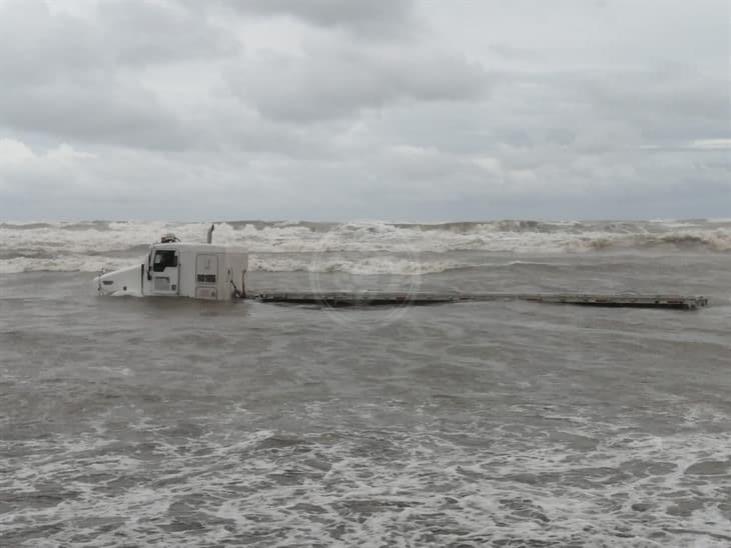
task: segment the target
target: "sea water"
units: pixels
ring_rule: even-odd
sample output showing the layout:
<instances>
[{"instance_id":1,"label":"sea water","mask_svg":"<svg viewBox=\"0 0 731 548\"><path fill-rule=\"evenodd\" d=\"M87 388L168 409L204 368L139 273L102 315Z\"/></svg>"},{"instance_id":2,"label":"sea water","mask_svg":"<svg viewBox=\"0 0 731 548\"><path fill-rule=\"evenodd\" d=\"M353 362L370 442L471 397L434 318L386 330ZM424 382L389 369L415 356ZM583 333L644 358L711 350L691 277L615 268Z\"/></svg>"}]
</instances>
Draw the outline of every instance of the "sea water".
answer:
<instances>
[{"instance_id":1,"label":"sea water","mask_svg":"<svg viewBox=\"0 0 731 548\"><path fill-rule=\"evenodd\" d=\"M215 242L248 246L251 256L247 290L284 290L575 291L704 294L713 306L697 312L593 308L513 302L469 303L419 307L345 309L269 305L255 302L217 303L178 299L97 297L91 281L97 270L140 264L151 242L168 231L187 241L204 241L207 224L162 222L0 223L0 546L227 546L367 545L371 546L728 546L731 542L731 221L698 221L562 222L513 221L441 224L232 222L216 225Z\"/></svg>"}]
</instances>

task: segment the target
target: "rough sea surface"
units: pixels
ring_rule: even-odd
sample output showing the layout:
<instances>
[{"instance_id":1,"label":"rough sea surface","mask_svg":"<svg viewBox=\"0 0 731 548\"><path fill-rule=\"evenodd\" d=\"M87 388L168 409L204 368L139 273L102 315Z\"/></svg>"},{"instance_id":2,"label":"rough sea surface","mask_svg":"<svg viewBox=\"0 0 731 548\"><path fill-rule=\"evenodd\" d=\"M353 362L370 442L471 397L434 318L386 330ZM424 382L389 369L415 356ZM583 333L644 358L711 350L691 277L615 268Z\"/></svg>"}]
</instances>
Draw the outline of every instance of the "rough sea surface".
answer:
<instances>
[{"instance_id":1,"label":"rough sea surface","mask_svg":"<svg viewBox=\"0 0 731 548\"><path fill-rule=\"evenodd\" d=\"M661 292L709 296L712 307L697 312L590 308L517 302L471 303L406 308L341 309L169 299L96 297L91 281L96 270L137 264L162 232L174 232L187 241L203 241L207 224L160 222L0 223L0 546L506 546L678 546L731 546L731 221L691 221L549 223L526 221L425 225L232 222L217 226L216 241L248 246L252 253L248 289L374 289L397 290Z\"/></svg>"}]
</instances>

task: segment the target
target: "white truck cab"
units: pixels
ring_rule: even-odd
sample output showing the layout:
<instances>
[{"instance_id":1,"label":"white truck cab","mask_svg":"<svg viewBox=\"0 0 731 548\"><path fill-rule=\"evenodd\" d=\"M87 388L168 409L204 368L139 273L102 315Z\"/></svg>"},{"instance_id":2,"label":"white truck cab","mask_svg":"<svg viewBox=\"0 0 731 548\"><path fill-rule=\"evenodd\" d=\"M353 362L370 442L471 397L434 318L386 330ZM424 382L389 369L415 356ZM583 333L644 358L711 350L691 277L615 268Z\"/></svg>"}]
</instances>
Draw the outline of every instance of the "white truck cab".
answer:
<instances>
[{"instance_id":1,"label":"white truck cab","mask_svg":"<svg viewBox=\"0 0 731 548\"><path fill-rule=\"evenodd\" d=\"M148 254L141 265L101 274L94 280L98 294L105 295L169 296L213 300L227 300L244 297L245 292L245 276L248 265L248 253L244 248L197 243L182 243L172 235L166 235L157 243L152 245Z\"/></svg>"}]
</instances>

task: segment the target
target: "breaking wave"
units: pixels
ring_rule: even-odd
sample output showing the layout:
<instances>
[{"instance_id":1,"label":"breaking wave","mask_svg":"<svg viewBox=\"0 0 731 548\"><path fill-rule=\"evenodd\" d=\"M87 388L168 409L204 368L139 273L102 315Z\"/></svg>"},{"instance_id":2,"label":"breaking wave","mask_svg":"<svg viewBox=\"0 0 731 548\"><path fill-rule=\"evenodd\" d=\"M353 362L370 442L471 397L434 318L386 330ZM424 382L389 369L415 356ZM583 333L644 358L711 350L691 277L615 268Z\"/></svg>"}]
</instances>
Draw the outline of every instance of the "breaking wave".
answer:
<instances>
[{"instance_id":1,"label":"breaking wave","mask_svg":"<svg viewBox=\"0 0 731 548\"><path fill-rule=\"evenodd\" d=\"M644 253L731 253L731 220L550 222L526 220L503 220L490 222L459 222L435 224L396 224L376 221L344 223L237 221L221 223L216 226L215 238L217 243L244 246L252 252L252 270L271 271L316 271L367 274L389 273L416 274L481 266L438 256L452 252L478 252L482 254L535 254L548 255L619 252ZM0 273L36 271L94 271L125 266L144 255L149 244L165 232L174 232L184 241L203 242L209 224L123 221L0 223ZM356 254L355 259L331 256L335 254Z\"/></svg>"}]
</instances>

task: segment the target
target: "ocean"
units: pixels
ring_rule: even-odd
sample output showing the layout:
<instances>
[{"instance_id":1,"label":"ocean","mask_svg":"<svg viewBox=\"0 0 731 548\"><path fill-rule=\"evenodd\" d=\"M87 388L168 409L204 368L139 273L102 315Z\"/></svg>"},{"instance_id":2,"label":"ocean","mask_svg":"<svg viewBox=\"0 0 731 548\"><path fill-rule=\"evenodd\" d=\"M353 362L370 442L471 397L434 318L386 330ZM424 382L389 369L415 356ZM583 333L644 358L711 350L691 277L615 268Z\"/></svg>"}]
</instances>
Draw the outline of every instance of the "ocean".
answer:
<instances>
[{"instance_id":1,"label":"ocean","mask_svg":"<svg viewBox=\"0 0 731 548\"><path fill-rule=\"evenodd\" d=\"M710 547L731 545L731 221L727 220L569 222L515 221L434 224L269 222L239 221L216 224L215 242L246 246L251 252L247 290L327 290L672 293L708 296L712 306L698 311L593 308L513 302L466 303L431 306L337 309L244 302L222 303L175 299L97 297L92 282L97 271L139 264L151 243L170 231L185 241L204 241L208 224L176 222L0 222L0 546L351 546Z\"/></svg>"}]
</instances>

